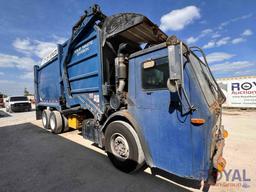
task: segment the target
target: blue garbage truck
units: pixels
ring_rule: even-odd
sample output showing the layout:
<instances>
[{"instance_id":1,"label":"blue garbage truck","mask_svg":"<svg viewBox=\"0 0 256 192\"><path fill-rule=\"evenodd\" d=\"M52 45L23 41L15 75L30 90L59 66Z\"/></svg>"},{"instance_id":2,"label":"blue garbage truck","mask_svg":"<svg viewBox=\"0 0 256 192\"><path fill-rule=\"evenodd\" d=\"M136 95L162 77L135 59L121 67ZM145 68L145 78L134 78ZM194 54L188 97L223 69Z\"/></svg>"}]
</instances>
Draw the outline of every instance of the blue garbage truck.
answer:
<instances>
[{"instance_id":1,"label":"blue garbage truck","mask_svg":"<svg viewBox=\"0 0 256 192\"><path fill-rule=\"evenodd\" d=\"M185 178L201 181L208 181L216 179L216 173L224 169L226 162L223 156L224 141L227 133L222 124L222 112L221 107L225 99L209 68L205 55L199 47L189 47L175 36L168 36L155 24L143 15L134 13L122 13L109 16L104 15L97 4L86 10L71 30L71 36L65 43L57 45L57 49L44 59L43 64L34 67L34 78L36 109L36 119L42 119L43 127L56 134L64 132L71 128L81 130L83 137L92 141L104 150L115 167L125 172L135 172L145 165Z\"/></svg>"}]
</instances>

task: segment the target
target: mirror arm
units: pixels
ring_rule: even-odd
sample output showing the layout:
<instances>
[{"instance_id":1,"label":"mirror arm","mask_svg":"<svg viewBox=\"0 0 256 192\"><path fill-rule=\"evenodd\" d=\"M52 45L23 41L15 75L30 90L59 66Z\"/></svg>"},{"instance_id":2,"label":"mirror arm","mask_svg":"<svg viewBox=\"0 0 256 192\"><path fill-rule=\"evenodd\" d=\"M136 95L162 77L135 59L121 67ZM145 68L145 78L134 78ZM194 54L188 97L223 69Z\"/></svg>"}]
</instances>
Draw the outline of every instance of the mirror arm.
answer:
<instances>
[{"instance_id":1,"label":"mirror arm","mask_svg":"<svg viewBox=\"0 0 256 192\"><path fill-rule=\"evenodd\" d=\"M183 43L181 40L180 45L180 53L181 69L181 88L185 97L186 100L189 107L189 110L190 112L195 110L194 106L192 105L191 104L186 92L184 88L184 76L183 71L184 67L183 52L183 45L186 45L184 44ZM182 103L182 100L181 101Z\"/></svg>"},{"instance_id":2,"label":"mirror arm","mask_svg":"<svg viewBox=\"0 0 256 192\"><path fill-rule=\"evenodd\" d=\"M193 47L190 47L190 49L196 49L193 51L199 51L202 55L204 59L205 64L208 66L208 64L205 53L203 51L200 47L195 46L191 46Z\"/></svg>"},{"instance_id":3,"label":"mirror arm","mask_svg":"<svg viewBox=\"0 0 256 192\"><path fill-rule=\"evenodd\" d=\"M196 107L195 109L194 105L191 104L187 94L184 88L182 86L181 88L183 93L185 97L187 103L189 107L189 112L192 112L196 110ZM182 106L184 106L183 102L182 104L182 99L179 93L178 94L179 98L181 102Z\"/></svg>"}]
</instances>

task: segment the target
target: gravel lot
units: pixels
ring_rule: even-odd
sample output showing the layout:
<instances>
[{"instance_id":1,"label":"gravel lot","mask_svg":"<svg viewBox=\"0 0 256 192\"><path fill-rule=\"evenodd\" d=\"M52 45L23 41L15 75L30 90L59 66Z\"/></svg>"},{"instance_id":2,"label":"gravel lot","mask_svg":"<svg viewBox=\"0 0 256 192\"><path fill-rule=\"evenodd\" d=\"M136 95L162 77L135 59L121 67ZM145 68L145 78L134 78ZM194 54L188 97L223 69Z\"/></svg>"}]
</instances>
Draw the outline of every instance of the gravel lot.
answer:
<instances>
[{"instance_id":1,"label":"gravel lot","mask_svg":"<svg viewBox=\"0 0 256 192\"><path fill-rule=\"evenodd\" d=\"M190 187L183 186L165 178L151 175L149 169L133 175L125 174L115 169L111 164L102 150L92 145L92 143L82 138L78 131L72 131L58 135L54 135L47 131L41 128L41 121L35 121L35 111L28 112L7 114L4 109L0 109L0 146L1 150L0 157L0 191L199 191ZM223 173L216 186L210 188L210 191L254 191L256 184L255 180L256 176L256 111L230 111L225 110L223 120L224 126L229 132L229 134L224 151L224 156L227 160L226 175Z\"/></svg>"}]
</instances>

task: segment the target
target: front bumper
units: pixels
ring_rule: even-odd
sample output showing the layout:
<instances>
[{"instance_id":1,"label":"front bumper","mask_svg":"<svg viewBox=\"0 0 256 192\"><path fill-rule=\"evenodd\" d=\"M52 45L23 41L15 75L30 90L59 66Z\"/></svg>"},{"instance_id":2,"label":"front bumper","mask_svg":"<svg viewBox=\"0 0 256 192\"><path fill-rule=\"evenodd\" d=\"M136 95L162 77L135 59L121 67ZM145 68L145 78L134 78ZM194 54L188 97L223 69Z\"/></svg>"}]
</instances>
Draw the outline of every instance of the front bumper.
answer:
<instances>
[{"instance_id":1,"label":"front bumper","mask_svg":"<svg viewBox=\"0 0 256 192\"><path fill-rule=\"evenodd\" d=\"M225 168L226 164L226 160L223 157L223 151L225 144L225 139L228 135L227 131L224 128L224 126L221 126L216 137L215 149L214 154L212 158L212 168L211 168L207 183L212 185L216 184L218 173L219 172L223 172Z\"/></svg>"}]
</instances>

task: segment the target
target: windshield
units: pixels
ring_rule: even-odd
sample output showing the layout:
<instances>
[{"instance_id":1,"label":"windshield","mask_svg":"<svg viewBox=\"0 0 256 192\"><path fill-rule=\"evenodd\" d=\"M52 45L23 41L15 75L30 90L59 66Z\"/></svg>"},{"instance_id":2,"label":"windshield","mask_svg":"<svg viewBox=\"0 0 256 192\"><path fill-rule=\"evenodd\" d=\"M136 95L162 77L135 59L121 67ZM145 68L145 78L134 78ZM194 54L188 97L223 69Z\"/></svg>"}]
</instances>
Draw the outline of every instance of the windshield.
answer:
<instances>
[{"instance_id":1,"label":"windshield","mask_svg":"<svg viewBox=\"0 0 256 192\"><path fill-rule=\"evenodd\" d=\"M209 105L212 105L216 100L220 103L222 104L225 100L222 93L210 71L209 67L198 58L195 54L196 53L191 52L190 56L189 54L189 59L195 71L201 87L204 94Z\"/></svg>"},{"instance_id":2,"label":"windshield","mask_svg":"<svg viewBox=\"0 0 256 192\"><path fill-rule=\"evenodd\" d=\"M28 101L27 97L23 96L25 97L21 96L18 96L20 97L12 97L11 96L10 101Z\"/></svg>"}]
</instances>

